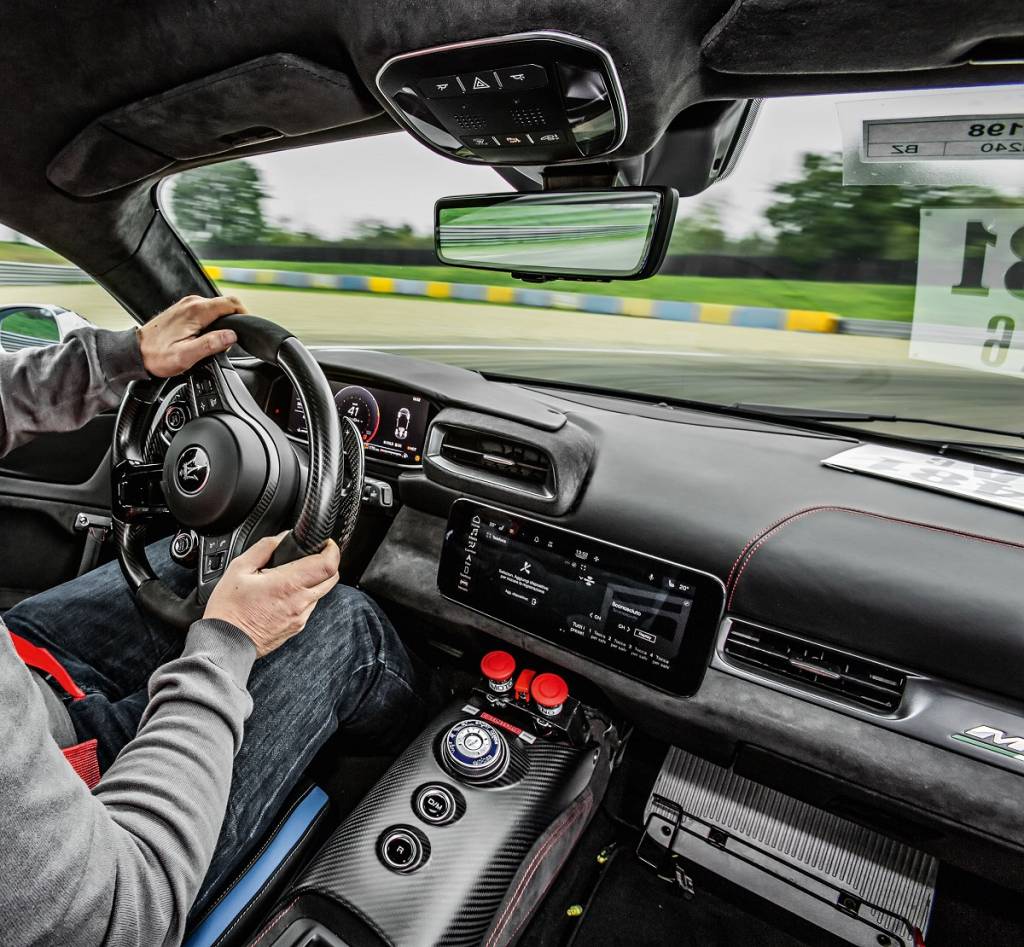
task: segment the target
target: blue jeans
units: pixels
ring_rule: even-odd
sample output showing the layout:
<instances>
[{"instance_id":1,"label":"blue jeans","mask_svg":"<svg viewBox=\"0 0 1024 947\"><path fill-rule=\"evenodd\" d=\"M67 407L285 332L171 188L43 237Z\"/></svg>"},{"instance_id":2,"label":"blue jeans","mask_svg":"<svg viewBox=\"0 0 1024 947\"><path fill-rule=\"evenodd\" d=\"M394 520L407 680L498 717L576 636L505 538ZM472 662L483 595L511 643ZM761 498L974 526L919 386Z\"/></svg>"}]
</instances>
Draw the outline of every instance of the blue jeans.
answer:
<instances>
[{"instance_id":1,"label":"blue jeans","mask_svg":"<svg viewBox=\"0 0 1024 947\"><path fill-rule=\"evenodd\" d=\"M410 660L395 630L373 601L360 591L339 585L320 601L303 631L254 665L248 684L254 705L234 767L227 811L212 863L191 914L198 915L248 853L260 841L317 751L340 726L347 739L372 742L378 755L395 746L421 718L424 709L416 688ZM97 737L101 769L105 769L134 735L147 702L147 681L154 669L181 652L183 635L139 611L117 564L112 562L60 586L22 601L3 616L10 630L53 652L87 696L68 705L80 741ZM181 595L194 585L194 574L170 561L167 541L150 546L147 554L156 572Z\"/></svg>"}]
</instances>

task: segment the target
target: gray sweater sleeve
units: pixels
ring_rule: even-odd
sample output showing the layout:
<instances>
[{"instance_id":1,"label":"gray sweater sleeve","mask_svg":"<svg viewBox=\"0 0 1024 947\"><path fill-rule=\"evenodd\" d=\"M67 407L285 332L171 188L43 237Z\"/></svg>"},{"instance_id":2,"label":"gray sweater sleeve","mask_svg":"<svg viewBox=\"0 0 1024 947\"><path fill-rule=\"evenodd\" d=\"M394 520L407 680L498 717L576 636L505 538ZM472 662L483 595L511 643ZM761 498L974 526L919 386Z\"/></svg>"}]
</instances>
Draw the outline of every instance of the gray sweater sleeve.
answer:
<instances>
[{"instance_id":1,"label":"gray sweater sleeve","mask_svg":"<svg viewBox=\"0 0 1024 947\"><path fill-rule=\"evenodd\" d=\"M0 744L5 748L0 778L0 904L5 947L75 944L84 947L145 947L180 944L187 913L209 865L225 813L234 755L238 750L252 702L245 685L256 653L252 642L234 626L217 620L200 620L190 628L182 655L156 671L149 682L150 702L136 737L128 744L91 794L70 767L49 735L42 698L5 634L0 635Z\"/></svg>"},{"instance_id":2,"label":"gray sweater sleeve","mask_svg":"<svg viewBox=\"0 0 1024 947\"><path fill-rule=\"evenodd\" d=\"M135 947L179 944L187 915L209 865L226 809L233 762L252 703L245 686L256 654L253 644L240 630L225 622L201 619L190 628L181 657L156 670L149 683L150 701L137 733L91 793L63 757L51 734L44 699L0 623L0 912L3 947L76 944L80 947ZM73 332L63 344L0 356L0 455L37 434L78 428L99 411L116 406L128 382L146 375L134 333L86 329Z\"/></svg>"},{"instance_id":3,"label":"gray sweater sleeve","mask_svg":"<svg viewBox=\"0 0 1024 947\"><path fill-rule=\"evenodd\" d=\"M85 327L70 333L62 344L24 349L16 353L0 355L0 456L39 434L78 429L99 412L117 406L129 381L147 377L134 329L119 332Z\"/></svg>"}]
</instances>

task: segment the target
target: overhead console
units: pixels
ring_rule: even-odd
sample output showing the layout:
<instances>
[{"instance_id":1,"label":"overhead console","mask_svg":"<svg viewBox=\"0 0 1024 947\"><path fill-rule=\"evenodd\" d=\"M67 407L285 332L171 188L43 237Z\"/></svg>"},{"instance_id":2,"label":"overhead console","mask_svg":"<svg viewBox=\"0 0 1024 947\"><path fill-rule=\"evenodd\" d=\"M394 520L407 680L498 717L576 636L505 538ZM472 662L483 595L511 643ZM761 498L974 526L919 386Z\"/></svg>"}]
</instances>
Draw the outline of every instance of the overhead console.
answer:
<instances>
[{"instance_id":1,"label":"overhead console","mask_svg":"<svg viewBox=\"0 0 1024 947\"><path fill-rule=\"evenodd\" d=\"M596 159L611 152L622 142L626 131L626 111L620 83L610 55L602 47L578 37L549 30L459 43L400 55L389 60L377 73L377 85L396 117L418 138L435 150L460 161L516 165L536 165Z\"/></svg>"}]
</instances>

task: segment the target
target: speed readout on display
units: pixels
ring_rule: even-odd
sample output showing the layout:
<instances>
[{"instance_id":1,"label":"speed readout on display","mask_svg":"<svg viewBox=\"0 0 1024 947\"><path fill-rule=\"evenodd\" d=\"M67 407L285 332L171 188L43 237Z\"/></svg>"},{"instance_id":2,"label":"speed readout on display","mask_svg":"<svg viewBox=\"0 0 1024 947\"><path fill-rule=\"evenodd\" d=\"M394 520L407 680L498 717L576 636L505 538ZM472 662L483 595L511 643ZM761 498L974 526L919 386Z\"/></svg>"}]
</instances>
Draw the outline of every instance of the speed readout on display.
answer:
<instances>
[{"instance_id":1,"label":"speed readout on display","mask_svg":"<svg viewBox=\"0 0 1024 947\"><path fill-rule=\"evenodd\" d=\"M364 443L369 443L377 434L380 424L380 409L377 401L373 394L365 388L358 386L349 386L339 391L335 396L335 402L340 416L351 419L359 430Z\"/></svg>"}]
</instances>

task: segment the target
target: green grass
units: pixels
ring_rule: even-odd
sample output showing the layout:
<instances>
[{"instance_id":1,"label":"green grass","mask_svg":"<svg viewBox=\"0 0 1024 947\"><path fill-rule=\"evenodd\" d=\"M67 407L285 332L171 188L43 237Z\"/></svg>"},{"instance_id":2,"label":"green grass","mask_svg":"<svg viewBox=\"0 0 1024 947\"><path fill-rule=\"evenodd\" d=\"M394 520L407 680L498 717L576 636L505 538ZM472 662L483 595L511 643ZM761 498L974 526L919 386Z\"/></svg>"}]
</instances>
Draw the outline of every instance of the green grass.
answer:
<instances>
[{"instance_id":1,"label":"green grass","mask_svg":"<svg viewBox=\"0 0 1024 947\"><path fill-rule=\"evenodd\" d=\"M662 275L639 281L614 281L607 283L589 283L561 280L543 284L543 289L684 301L829 311L845 317L911 321L915 288L911 285L895 285L759 279L695 277ZM335 274L345 273L492 285L527 285L504 273L445 266L413 266L348 263L325 263L255 260L210 260L210 264L220 266Z\"/></svg>"},{"instance_id":2,"label":"green grass","mask_svg":"<svg viewBox=\"0 0 1024 947\"><path fill-rule=\"evenodd\" d=\"M54 320L47 316L42 316L23 311L15 313L4 318L0 324L5 331L55 342L59 340L59 330Z\"/></svg>"},{"instance_id":3,"label":"green grass","mask_svg":"<svg viewBox=\"0 0 1024 947\"><path fill-rule=\"evenodd\" d=\"M40 263L45 264L62 264L67 262L64 258L46 248L29 244L6 241L0 241L0 262Z\"/></svg>"}]
</instances>

